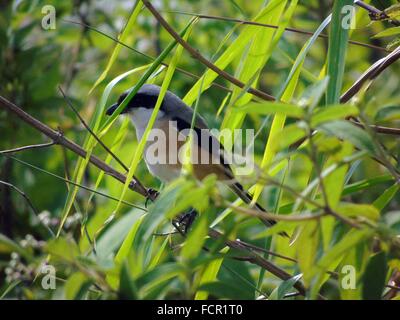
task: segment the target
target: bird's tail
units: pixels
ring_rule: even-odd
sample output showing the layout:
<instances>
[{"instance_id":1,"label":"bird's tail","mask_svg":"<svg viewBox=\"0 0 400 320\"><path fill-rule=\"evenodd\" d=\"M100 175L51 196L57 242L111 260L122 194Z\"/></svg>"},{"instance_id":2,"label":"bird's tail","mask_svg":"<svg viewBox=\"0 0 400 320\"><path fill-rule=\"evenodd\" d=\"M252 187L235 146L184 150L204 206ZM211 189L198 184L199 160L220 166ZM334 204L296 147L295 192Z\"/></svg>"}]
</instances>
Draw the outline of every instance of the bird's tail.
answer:
<instances>
[{"instance_id":1,"label":"bird's tail","mask_svg":"<svg viewBox=\"0 0 400 320\"><path fill-rule=\"evenodd\" d=\"M234 182L236 183L230 184L231 189L247 204L251 204L253 200L253 196L249 194L239 182ZM276 223L276 221L274 220L261 217L258 218L264 223L262 224L266 225L268 227L273 227ZM254 205L256 209L262 212L267 212L261 205L256 202ZM280 233L280 234L286 237L288 237L287 233L284 232Z\"/></svg>"}]
</instances>

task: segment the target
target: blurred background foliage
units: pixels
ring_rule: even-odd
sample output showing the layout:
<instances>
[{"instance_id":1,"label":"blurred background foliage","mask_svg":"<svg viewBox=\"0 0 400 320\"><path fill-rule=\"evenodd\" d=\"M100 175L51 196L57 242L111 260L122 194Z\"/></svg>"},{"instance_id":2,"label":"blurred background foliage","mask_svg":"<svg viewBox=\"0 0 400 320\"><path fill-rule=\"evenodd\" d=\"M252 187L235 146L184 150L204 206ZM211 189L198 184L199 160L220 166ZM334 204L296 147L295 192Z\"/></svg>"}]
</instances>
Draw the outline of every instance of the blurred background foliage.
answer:
<instances>
[{"instance_id":1,"label":"blurred background foliage","mask_svg":"<svg viewBox=\"0 0 400 320\"><path fill-rule=\"evenodd\" d=\"M295 277L285 282L253 264L232 259L236 253L227 249L222 242L204 238L208 227L226 208L219 198L235 200L231 193L216 188L212 177L200 185L188 177L164 188L160 199L150 206L146 217L142 210L124 204L116 211L116 201L80 188L59 238L53 239L44 224L56 232L65 209L68 193L73 186L47 172L73 180L78 157L58 146L15 153L14 157L46 171L44 172L0 154L0 180L12 184L25 193L33 203L37 215L19 193L4 184L0 186L0 294L3 298L50 299L164 298L169 299L217 298L250 299L260 298L281 299L292 292L296 276L303 274L307 298L317 298L319 293L329 299L396 298L398 292L384 285L400 286L399 259L396 237L400 230L398 186L388 167L374 160L374 155L360 154L358 138L322 133L313 142L316 157L312 159L309 145L298 149L291 155L286 146L274 155L273 164L281 163L273 175L278 184L265 183L258 200L271 212L285 214L315 214L319 209L300 201L299 197L278 185L282 183L299 193L308 190L311 198L322 202L321 187L310 183L319 177L315 163L323 167L346 160L343 173L325 179L326 193L338 198L335 209L362 224L362 230L354 229L330 216L306 222L283 222L268 234L256 219L237 213L228 215L216 226L232 240L239 238L258 246L288 256L291 260L260 253ZM97 80L106 69L117 43L103 34L116 38L123 30L135 7L135 1L101 1L0 0L0 94L80 145L87 141L87 132L69 108L57 88L61 86L86 121L91 124L107 84L119 75L152 62L149 58L123 46L102 82L91 91ZM251 20L273 1L217 0L192 1L188 0L158 1L152 2L176 31L182 30L191 18L187 13ZM353 101L365 123L398 128L400 116L399 63L393 65L375 80L370 89ZM346 90L377 60L387 55L386 47L392 38L371 38L391 26L388 22L371 22L367 12L357 8L357 28L351 31L350 39L376 46L368 47L350 44L346 55L342 92ZM281 93L295 61L310 35L286 31L271 52L270 60L260 66L257 87L275 96ZM188 42L213 63L238 37L245 26L229 21L201 18L193 27ZM132 27L125 35L124 43L155 59L173 39L144 7ZM313 42L289 102L300 105L306 91L318 96L318 89L312 86L323 82L330 40L321 38ZM47 142L46 138L11 115L0 110L0 150ZM299 1L287 25L292 28L314 32L333 9L333 1ZM227 91L212 85L201 97L198 110L212 128L220 128L228 111L217 113L227 95ZM118 134L125 136L123 142L115 147L118 155L128 165L138 144L132 126L122 119L102 138L106 145L115 146ZM261 165L274 114L249 112L239 127L255 129L259 133L255 142L255 161ZM176 207L184 210L193 206L203 212L185 241L180 235L152 236L152 232L167 232L173 230L166 217L174 216ZM367 132L367 143L380 144L394 172L398 171L399 139L394 135L374 135ZM168 88L183 98L197 81L192 76L176 71ZM184 50L177 66L199 77L207 68ZM121 92L133 86L144 73L138 72L123 79L113 87L106 104L113 103ZM240 78L247 59L251 40L224 70ZM56 290L43 290L41 266L47 262L57 268ZM123 185L106 175L96 190L120 199ZM341 267L352 264L357 271L356 288L345 290L341 285ZM56 7L56 29L46 31L41 26L45 4ZM141 162L135 174L145 186L160 189L160 183L148 173L146 166ZM100 172L90 164L86 169L80 183L94 189ZM145 198L129 190L123 197L125 201L144 207ZM388 0L368 1L381 11L398 2ZM293 235L291 243L276 235L281 229ZM104 160L108 154L97 145L92 152ZM215 82L230 89L235 87L220 77ZM302 121L289 117L286 124L295 126ZM162 84L164 72L152 80ZM342 123L333 131L347 131ZM284 23L280 12L276 17L279 25ZM170 63L174 53L170 53L165 62ZM350 126L349 136L358 134ZM316 106L321 107L325 104L322 98ZM111 165L123 171L114 160ZM331 271L330 277L324 277L324 271ZM200 250L203 243L210 251Z\"/></svg>"}]
</instances>

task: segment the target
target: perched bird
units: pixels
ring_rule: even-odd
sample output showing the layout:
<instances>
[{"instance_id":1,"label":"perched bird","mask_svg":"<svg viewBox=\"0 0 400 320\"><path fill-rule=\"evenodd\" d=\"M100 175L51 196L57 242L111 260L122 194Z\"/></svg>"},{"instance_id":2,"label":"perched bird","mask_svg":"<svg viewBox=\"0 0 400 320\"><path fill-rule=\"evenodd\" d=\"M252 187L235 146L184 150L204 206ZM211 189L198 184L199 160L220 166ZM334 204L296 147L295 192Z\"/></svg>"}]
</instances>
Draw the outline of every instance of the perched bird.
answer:
<instances>
[{"instance_id":1,"label":"perched bird","mask_svg":"<svg viewBox=\"0 0 400 320\"><path fill-rule=\"evenodd\" d=\"M149 152L153 145L149 138L145 145L144 159L151 174L164 182L168 182L179 177L182 166L179 156L179 152L189 134L194 113L192 109L188 106L177 96L171 92L167 91L156 118L152 131L163 133L165 140L159 145L157 157L165 161L154 161L154 153ZM211 174L215 174L218 180L224 182L247 204L252 203L252 197L237 180L226 158L226 154L222 145L209 131L205 120L197 114L193 129L197 139L192 139L191 162L194 176L200 180ZM135 126L137 139L141 139L146 129L160 92L160 86L144 84L129 102L121 114L127 114ZM132 89L128 89L119 97L118 102L109 107L105 113L111 116ZM269 227L274 225L276 221L260 218L263 223ZM256 203L255 206L259 211L266 212L264 208Z\"/></svg>"}]
</instances>

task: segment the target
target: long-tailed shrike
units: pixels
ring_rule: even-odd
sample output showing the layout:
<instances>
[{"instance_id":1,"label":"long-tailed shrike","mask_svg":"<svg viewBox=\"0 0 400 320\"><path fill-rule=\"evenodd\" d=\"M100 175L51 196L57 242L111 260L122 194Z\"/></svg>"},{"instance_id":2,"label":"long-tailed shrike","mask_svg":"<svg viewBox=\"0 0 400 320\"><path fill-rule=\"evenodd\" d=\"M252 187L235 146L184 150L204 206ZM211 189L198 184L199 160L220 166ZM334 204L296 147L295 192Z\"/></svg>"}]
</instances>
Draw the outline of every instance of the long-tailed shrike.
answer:
<instances>
[{"instance_id":1,"label":"long-tailed shrike","mask_svg":"<svg viewBox=\"0 0 400 320\"><path fill-rule=\"evenodd\" d=\"M166 139L158 144L157 152L152 152L152 142L147 141L145 149L144 158L150 172L164 182L171 181L180 175L182 163L179 153L188 136L194 114L192 109L188 106L176 95L169 91L165 95L152 130L163 135L156 134L157 139ZM191 163L194 176L200 180L211 174L215 174L218 180L224 182L247 204L252 203L252 197L236 179L226 157L224 149L218 140L209 131L204 119L197 114L193 130L196 138L192 139L191 156ZM160 86L147 84L142 86L121 113L129 115L135 127L138 141L142 138L154 108L160 92ZM107 115L111 115L126 97L130 90L126 90L119 98L118 102L108 108ZM264 218L260 218L263 223L269 227L275 224L275 221ZM256 203L255 208L260 211L265 212L264 208Z\"/></svg>"}]
</instances>

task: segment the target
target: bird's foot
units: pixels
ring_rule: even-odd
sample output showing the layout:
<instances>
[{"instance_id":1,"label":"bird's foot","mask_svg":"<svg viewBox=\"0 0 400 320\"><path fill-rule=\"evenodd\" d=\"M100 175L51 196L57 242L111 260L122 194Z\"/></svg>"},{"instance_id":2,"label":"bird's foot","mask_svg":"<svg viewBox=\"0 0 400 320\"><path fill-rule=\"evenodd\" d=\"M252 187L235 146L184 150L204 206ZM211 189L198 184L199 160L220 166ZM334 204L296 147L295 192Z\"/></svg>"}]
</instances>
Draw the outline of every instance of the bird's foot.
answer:
<instances>
[{"instance_id":1,"label":"bird's foot","mask_svg":"<svg viewBox=\"0 0 400 320\"><path fill-rule=\"evenodd\" d=\"M145 205L146 209L149 201L149 200L153 202L159 195L159 192L157 190L150 188L148 189L147 190L147 195L145 203Z\"/></svg>"},{"instance_id":2,"label":"bird's foot","mask_svg":"<svg viewBox=\"0 0 400 320\"><path fill-rule=\"evenodd\" d=\"M186 234L189 230L191 226L195 220L198 214L196 210L192 208L187 212L183 213L177 220L179 227L183 226L183 232Z\"/></svg>"}]
</instances>

